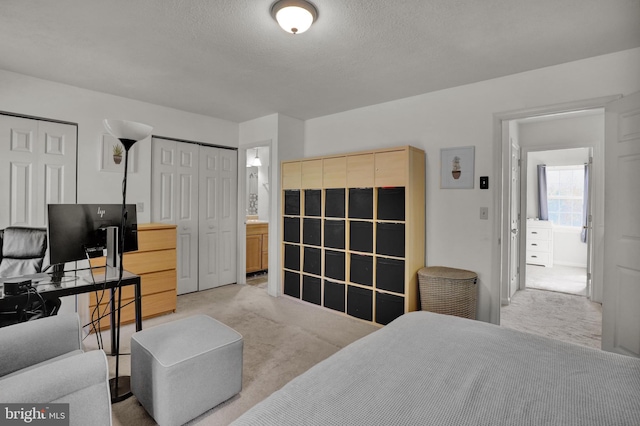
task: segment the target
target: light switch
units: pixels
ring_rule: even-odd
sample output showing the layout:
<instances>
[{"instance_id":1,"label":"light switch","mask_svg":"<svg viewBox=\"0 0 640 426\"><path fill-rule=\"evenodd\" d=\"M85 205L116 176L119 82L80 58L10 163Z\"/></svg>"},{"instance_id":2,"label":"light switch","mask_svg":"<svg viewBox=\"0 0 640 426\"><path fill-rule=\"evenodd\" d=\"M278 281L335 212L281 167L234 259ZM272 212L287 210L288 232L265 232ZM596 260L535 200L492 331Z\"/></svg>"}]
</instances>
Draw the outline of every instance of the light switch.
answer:
<instances>
[{"instance_id":1,"label":"light switch","mask_svg":"<svg viewBox=\"0 0 640 426\"><path fill-rule=\"evenodd\" d=\"M488 189L489 187L489 177L487 176L481 176L480 179L480 189Z\"/></svg>"},{"instance_id":2,"label":"light switch","mask_svg":"<svg viewBox=\"0 0 640 426\"><path fill-rule=\"evenodd\" d=\"M480 219L484 220L488 220L488 207L481 207L480 210Z\"/></svg>"},{"instance_id":3,"label":"light switch","mask_svg":"<svg viewBox=\"0 0 640 426\"><path fill-rule=\"evenodd\" d=\"M144 202L138 202L137 201L136 206L137 213L141 213L144 212Z\"/></svg>"}]
</instances>

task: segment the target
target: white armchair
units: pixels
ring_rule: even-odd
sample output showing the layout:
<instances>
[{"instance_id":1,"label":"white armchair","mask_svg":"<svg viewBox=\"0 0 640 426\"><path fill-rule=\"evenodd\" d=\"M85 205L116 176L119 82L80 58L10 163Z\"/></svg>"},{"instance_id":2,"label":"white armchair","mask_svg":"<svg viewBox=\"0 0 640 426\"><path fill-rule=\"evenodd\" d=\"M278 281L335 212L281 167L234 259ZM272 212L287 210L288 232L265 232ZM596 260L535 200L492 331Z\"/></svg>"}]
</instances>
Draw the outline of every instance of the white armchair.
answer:
<instances>
[{"instance_id":1,"label":"white armchair","mask_svg":"<svg viewBox=\"0 0 640 426\"><path fill-rule=\"evenodd\" d=\"M108 365L105 354L102 350L83 352L81 343L79 319L77 314L53 316L0 328L0 400L4 403L69 403L70 425L111 425L111 413Z\"/></svg>"}]
</instances>

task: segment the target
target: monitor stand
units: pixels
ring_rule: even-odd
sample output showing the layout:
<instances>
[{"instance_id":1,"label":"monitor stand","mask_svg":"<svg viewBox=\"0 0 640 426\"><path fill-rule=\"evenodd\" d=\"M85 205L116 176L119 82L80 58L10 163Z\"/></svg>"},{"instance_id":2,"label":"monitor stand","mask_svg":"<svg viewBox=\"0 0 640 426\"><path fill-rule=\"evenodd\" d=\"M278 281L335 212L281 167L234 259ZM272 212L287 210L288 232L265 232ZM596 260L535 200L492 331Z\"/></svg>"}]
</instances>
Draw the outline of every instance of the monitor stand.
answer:
<instances>
[{"instance_id":1,"label":"monitor stand","mask_svg":"<svg viewBox=\"0 0 640 426\"><path fill-rule=\"evenodd\" d=\"M120 258L118 254L119 238L119 230L117 226L110 226L105 228L107 245L106 262L107 266L110 266L117 270L119 269Z\"/></svg>"}]
</instances>

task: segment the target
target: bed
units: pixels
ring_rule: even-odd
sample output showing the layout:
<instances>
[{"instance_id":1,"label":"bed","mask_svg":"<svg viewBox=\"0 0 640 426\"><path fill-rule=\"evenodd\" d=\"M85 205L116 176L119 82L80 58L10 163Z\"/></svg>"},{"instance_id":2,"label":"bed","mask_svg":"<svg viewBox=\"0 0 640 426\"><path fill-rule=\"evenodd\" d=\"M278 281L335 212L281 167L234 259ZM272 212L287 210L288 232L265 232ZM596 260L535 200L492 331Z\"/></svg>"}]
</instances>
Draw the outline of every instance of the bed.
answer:
<instances>
[{"instance_id":1,"label":"bed","mask_svg":"<svg viewBox=\"0 0 640 426\"><path fill-rule=\"evenodd\" d=\"M420 311L405 314L383 328L349 345L293 380L242 415L232 425L493 425L640 425L640 360L532 335L477 321Z\"/></svg>"}]
</instances>

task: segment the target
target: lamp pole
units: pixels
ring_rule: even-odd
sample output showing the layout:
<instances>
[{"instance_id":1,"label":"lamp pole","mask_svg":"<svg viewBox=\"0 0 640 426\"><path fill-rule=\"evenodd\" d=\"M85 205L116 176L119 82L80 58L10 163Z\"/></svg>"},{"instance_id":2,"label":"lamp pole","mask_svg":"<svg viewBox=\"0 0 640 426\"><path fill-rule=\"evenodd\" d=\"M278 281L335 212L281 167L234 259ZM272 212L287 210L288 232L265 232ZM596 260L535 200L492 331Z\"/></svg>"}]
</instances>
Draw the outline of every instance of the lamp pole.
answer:
<instances>
[{"instance_id":1,"label":"lamp pole","mask_svg":"<svg viewBox=\"0 0 640 426\"><path fill-rule=\"evenodd\" d=\"M110 380L111 399L113 403L127 399L131 394L130 377L120 377L119 372L120 344L120 337L122 288L121 283L124 273L123 261L124 257L125 232L127 219L126 199L128 170L128 156L131 148L137 141L147 138L151 133L153 127L143 124L134 122L119 120L111 120L105 119L103 122L105 129L113 136L120 140L125 150L124 173L122 184L122 206L118 248L119 261L118 270L116 324L115 341L115 354L116 358L115 377Z\"/></svg>"}]
</instances>

